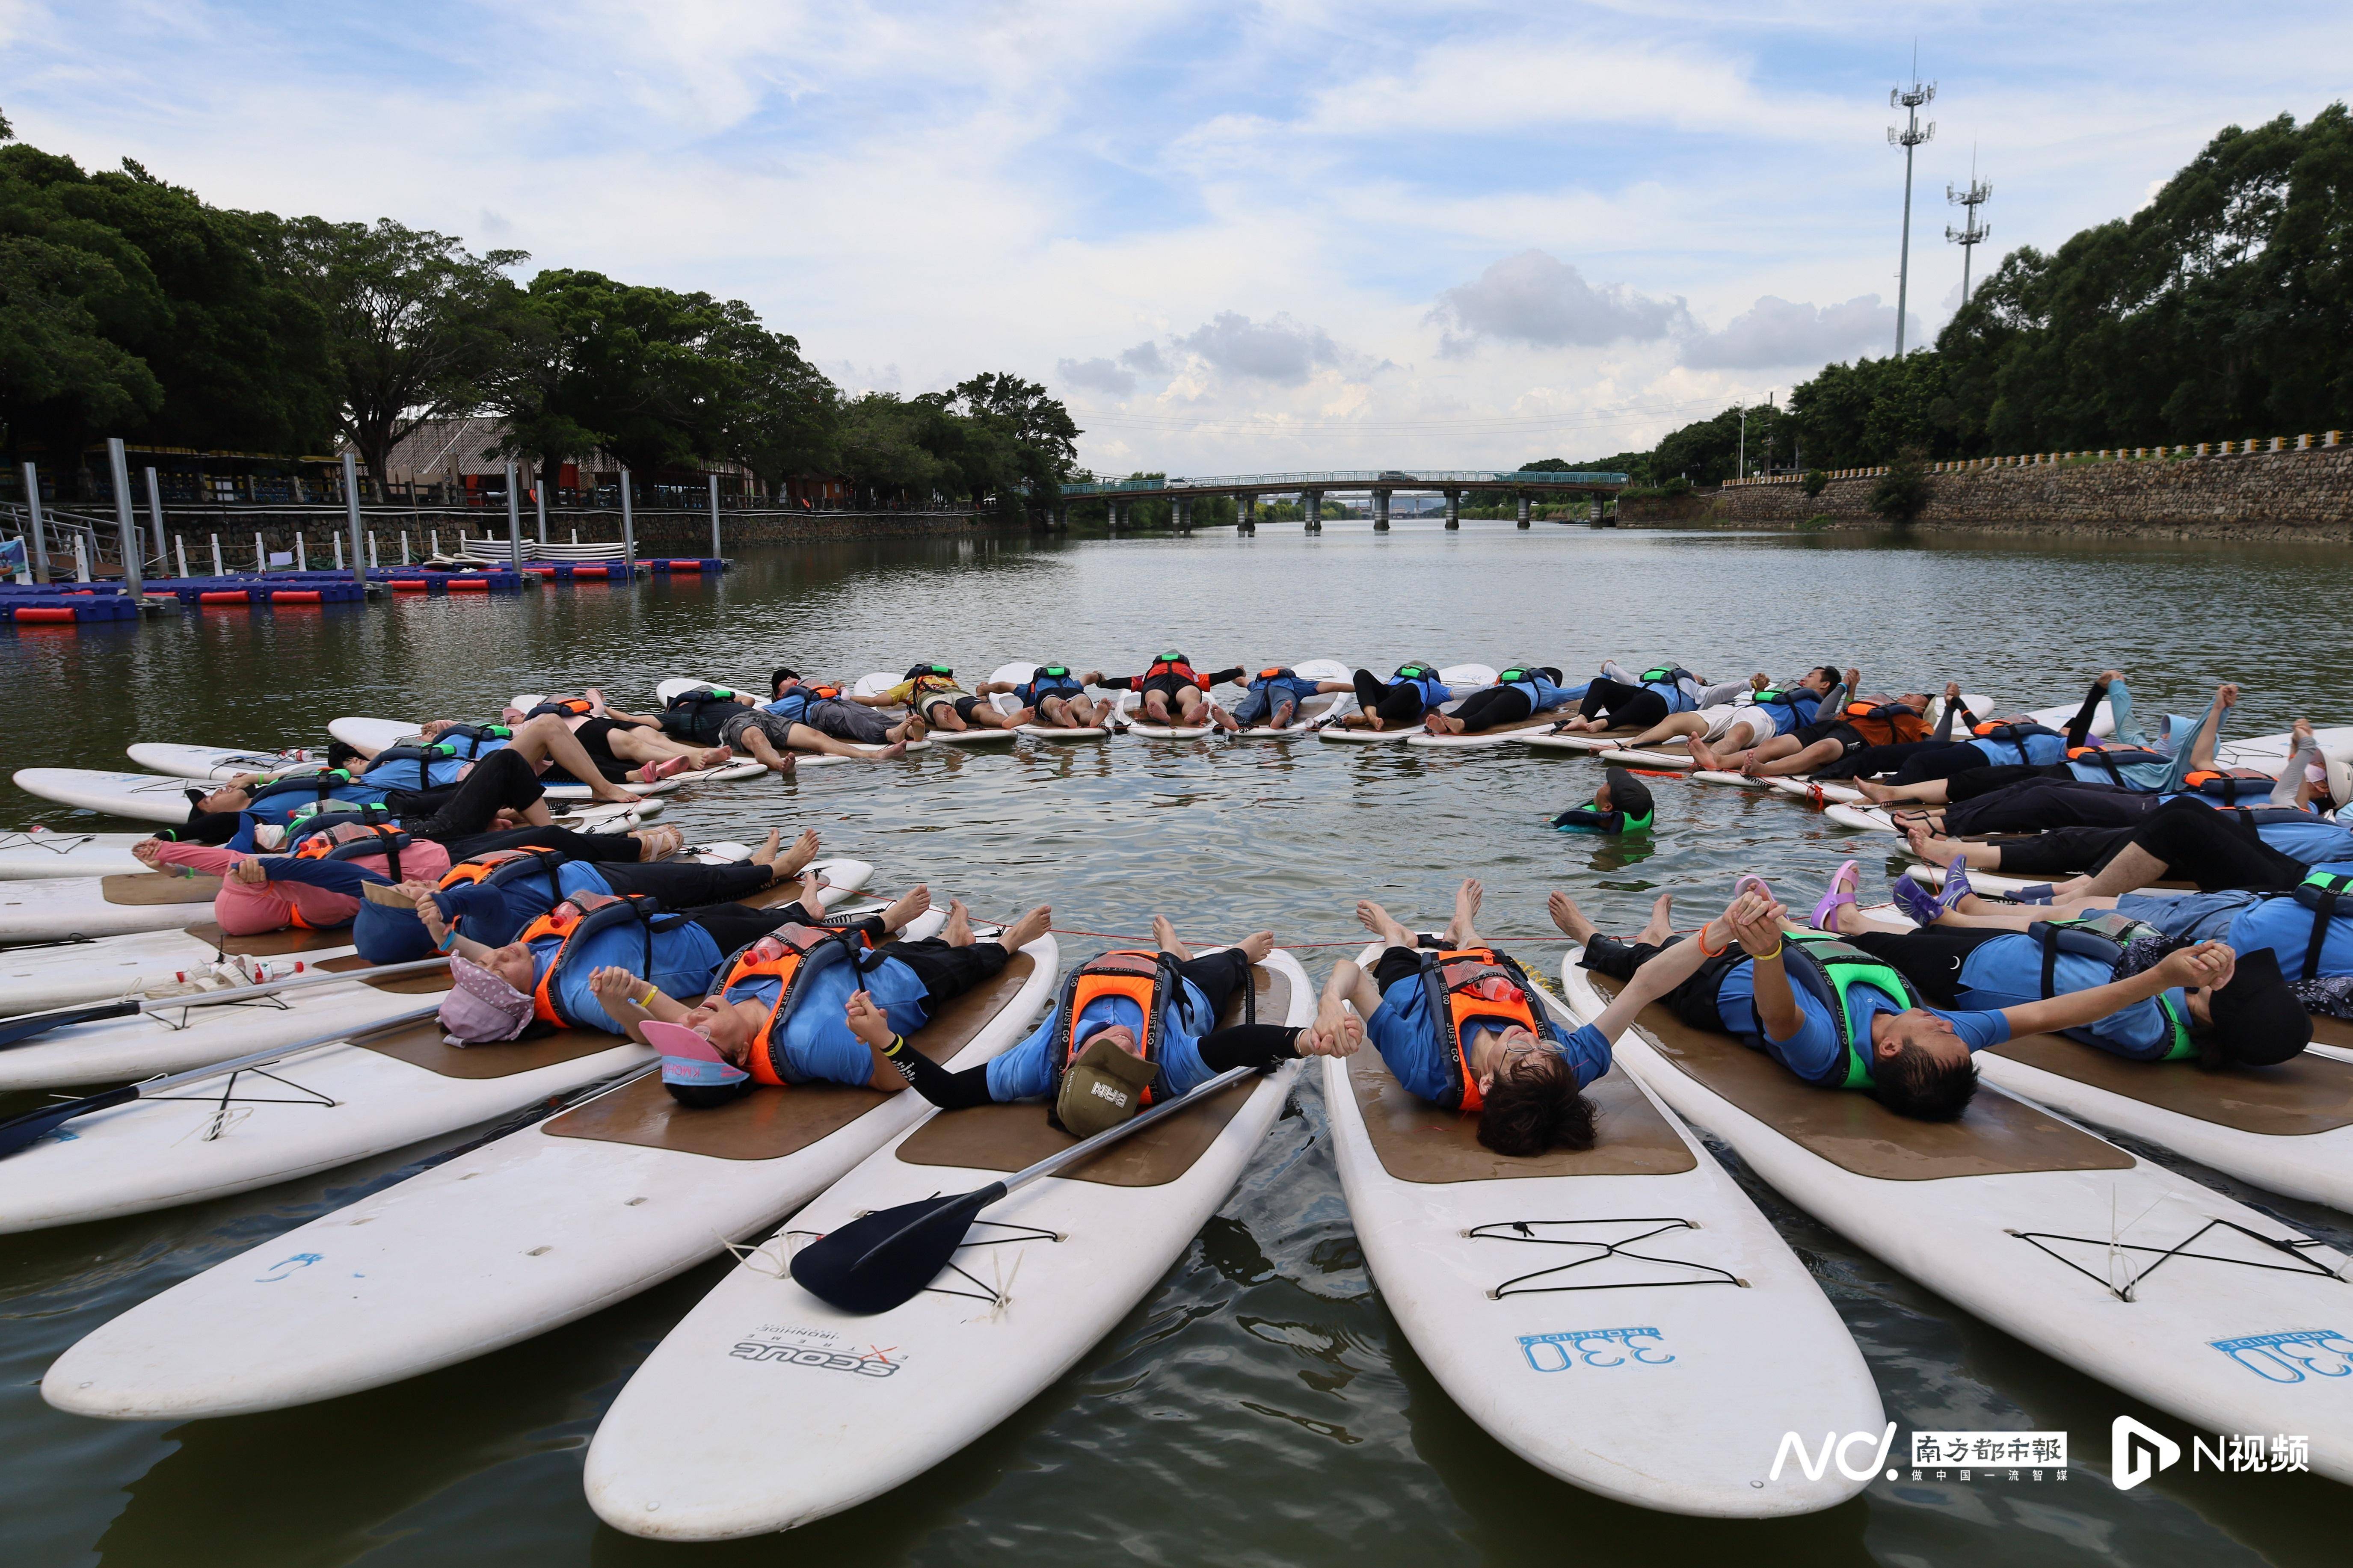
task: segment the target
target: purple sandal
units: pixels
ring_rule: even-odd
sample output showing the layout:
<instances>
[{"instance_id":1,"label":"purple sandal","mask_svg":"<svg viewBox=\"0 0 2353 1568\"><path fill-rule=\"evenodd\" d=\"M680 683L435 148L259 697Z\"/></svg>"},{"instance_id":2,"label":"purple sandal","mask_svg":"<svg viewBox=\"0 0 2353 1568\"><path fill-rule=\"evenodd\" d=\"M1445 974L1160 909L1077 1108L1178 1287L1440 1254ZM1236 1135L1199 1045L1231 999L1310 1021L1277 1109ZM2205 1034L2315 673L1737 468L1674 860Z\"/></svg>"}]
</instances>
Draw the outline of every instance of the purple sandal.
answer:
<instances>
[{"instance_id":1,"label":"purple sandal","mask_svg":"<svg viewBox=\"0 0 2353 1568\"><path fill-rule=\"evenodd\" d=\"M1915 879L1911 872L1905 871L1891 886L1891 896L1894 902L1915 925L1923 927L1933 924L1945 907L1936 894Z\"/></svg>"},{"instance_id":2,"label":"purple sandal","mask_svg":"<svg viewBox=\"0 0 2353 1568\"><path fill-rule=\"evenodd\" d=\"M1852 859L1846 861L1834 872L1825 894L1813 910L1810 921L1815 930L1835 932L1835 927L1829 923L1836 908L1841 905L1853 906L1858 902L1849 876L1859 878L1859 861Z\"/></svg>"}]
</instances>

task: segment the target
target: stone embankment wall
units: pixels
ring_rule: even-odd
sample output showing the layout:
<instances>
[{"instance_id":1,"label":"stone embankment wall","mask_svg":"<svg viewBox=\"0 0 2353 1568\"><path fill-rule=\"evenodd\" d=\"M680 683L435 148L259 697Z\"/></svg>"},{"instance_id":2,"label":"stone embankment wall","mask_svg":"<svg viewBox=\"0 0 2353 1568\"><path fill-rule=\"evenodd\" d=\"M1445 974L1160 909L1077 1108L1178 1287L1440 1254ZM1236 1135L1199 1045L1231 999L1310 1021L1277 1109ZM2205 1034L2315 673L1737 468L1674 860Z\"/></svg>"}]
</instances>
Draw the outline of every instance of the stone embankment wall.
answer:
<instances>
[{"instance_id":1,"label":"stone embankment wall","mask_svg":"<svg viewBox=\"0 0 2353 1568\"><path fill-rule=\"evenodd\" d=\"M2013 467L1964 468L1928 476L1928 504L1914 526L1924 529L2171 537L2218 535L2254 539L2353 539L2353 445L2321 449L2179 458L2094 458ZM1832 479L1819 497L1809 497L1798 483L1734 485L1675 500L1624 502L1620 521L1629 525L1875 528L1887 526L1868 505L1878 478L1873 476Z\"/></svg>"}]
</instances>

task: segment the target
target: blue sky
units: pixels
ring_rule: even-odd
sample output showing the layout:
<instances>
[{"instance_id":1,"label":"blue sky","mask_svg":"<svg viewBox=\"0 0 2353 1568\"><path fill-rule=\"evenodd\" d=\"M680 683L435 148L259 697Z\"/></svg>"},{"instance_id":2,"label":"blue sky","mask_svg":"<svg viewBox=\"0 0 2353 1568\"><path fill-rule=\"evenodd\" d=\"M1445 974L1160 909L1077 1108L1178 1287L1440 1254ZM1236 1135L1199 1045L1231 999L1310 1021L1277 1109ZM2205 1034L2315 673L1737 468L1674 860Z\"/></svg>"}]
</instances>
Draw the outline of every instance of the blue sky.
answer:
<instances>
[{"instance_id":1,"label":"blue sky","mask_svg":"<svg viewBox=\"0 0 2353 1568\"><path fill-rule=\"evenodd\" d=\"M125 155L222 205L408 222L634 279L744 298L846 386L916 393L991 368L1045 381L1081 412L1082 459L1105 471L1231 472L1377 466L1477 467L1645 447L1666 428L1803 379L1824 362L1892 348L1903 156L1885 142L1888 89L1918 68L1940 87L1914 195L1913 335L1932 334L1957 303L1960 264L1943 194L1977 166L1996 186L1977 267L2134 210L2223 124L2316 112L2353 80L2353 33L2341 5L1750 4L1491 5L991 3L948 5L671 0L664 4L0 4L0 102L23 139L108 167Z\"/></svg>"}]
</instances>

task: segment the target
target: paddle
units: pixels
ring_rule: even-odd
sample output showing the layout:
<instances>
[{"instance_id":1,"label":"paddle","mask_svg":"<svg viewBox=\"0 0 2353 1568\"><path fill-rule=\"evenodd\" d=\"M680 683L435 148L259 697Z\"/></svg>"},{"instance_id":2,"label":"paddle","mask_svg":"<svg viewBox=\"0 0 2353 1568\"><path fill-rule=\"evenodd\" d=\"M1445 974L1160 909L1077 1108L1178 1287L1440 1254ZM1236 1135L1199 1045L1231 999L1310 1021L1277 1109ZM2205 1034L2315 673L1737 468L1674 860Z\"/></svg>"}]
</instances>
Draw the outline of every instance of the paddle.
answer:
<instances>
[{"instance_id":1,"label":"paddle","mask_svg":"<svg viewBox=\"0 0 2353 1568\"><path fill-rule=\"evenodd\" d=\"M195 1007L243 1002L264 996L320 986L396 976L448 964L447 956L352 971L326 973L267 984L156 1000L126 998L37 1012L0 1020L0 1049L17 1045L58 1028L90 1022Z\"/></svg>"},{"instance_id":2,"label":"paddle","mask_svg":"<svg viewBox=\"0 0 2353 1568\"><path fill-rule=\"evenodd\" d=\"M212 1078L279 1062L302 1052L360 1039L433 1016L440 1005L437 1002L355 1030L344 1029L275 1048L54 1105L0 1122L0 1159L21 1151L70 1120Z\"/></svg>"},{"instance_id":3,"label":"paddle","mask_svg":"<svg viewBox=\"0 0 2353 1568\"><path fill-rule=\"evenodd\" d=\"M1156 1121L1189 1108L1260 1070L1241 1066L1219 1074L1187 1094L1148 1109L1128 1121L1094 1135L986 1187L960 1195L937 1197L868 1214L825 1236L793 1256L790 1267L794 1279L818 1298L846 1312L872 1315L898 1306L920 1292L947 1264L977 1214L1025 1184L1080 1161Z\"/></svg>"}]
</instances>

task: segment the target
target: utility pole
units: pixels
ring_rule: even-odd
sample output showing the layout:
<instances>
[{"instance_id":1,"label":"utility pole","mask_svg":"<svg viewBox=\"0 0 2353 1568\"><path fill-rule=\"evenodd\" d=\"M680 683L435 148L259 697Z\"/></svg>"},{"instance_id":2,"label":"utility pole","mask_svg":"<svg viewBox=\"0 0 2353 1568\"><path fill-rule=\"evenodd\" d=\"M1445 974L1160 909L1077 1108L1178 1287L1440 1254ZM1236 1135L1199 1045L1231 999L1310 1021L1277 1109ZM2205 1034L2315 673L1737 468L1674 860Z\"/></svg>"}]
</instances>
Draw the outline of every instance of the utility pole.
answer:
<instances>
[{"instance_id":1,"label":"utility pole","mask_svg":"<svg viewBox=\"0 0 2353 1568\"><path fill-rule=\"evenodd\" d=\"M1738 453L1736 459L1736 479L1745 479L1745 439L1746 409L1744 405L1739 410L1740 429Z\"/></svg>"},{"instance_id":2,"label":"utility pole","mask_svg":"<svg viewBox=\"0 0 2353 1568\"><path fill-rule=\"evenodd\" d=\"M1935 83L1923 84L1916 79L1916 49L1914 79L1910 86L1891 90L1891 107L1905 107L1908 118L1904 128L1890 127L1887 133L1890 145L1900 145L1906 153L1903 227L1899 270L1898 321L1896 330L1895 354L1899 360L1903 354L1908 293L1908 243L1915 148L1934 137L1935 122L1921 125L1917 110L1935 98Z\"/></svg>"},{"instance_id":3,"label":"utility pole","mask_svg":"<svg viewBox=\"0 0 2353 1568\"><path fill-rule=\"evenodd\" d=\"M1951 184L1947 185L1947 202L1964 207L1966 214L1964 226L1957 231L1948 225L1945 233L1948 241L1962 246L1964 252L1963 305L1967 303L1969 292L1970 265L1974 247L1988 237L1990 227L1978 223L1978 208L1990 197L1992 188L1989 183L1978 181L1975 174L1975 151L1973 147L1970 182L1965 190L1957 192Z\"/></svg>"}]
</instances>

